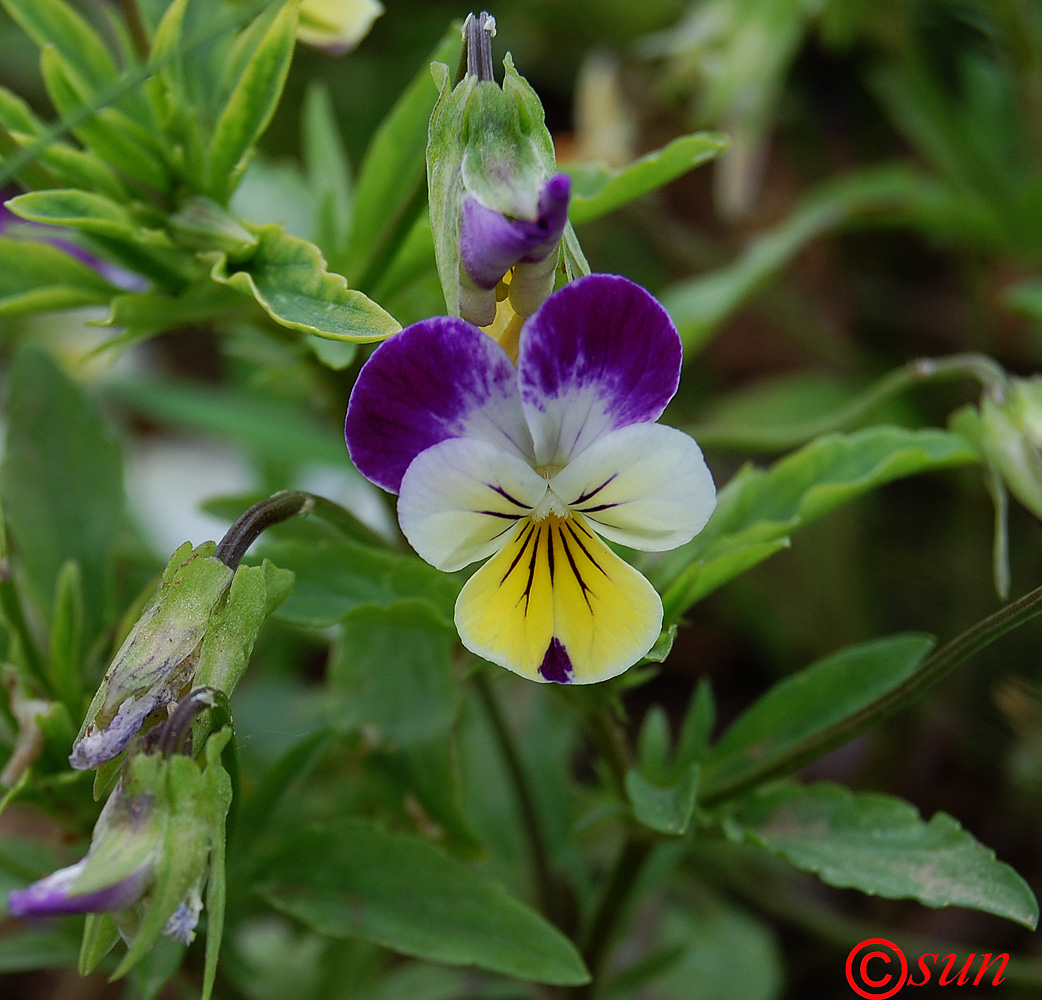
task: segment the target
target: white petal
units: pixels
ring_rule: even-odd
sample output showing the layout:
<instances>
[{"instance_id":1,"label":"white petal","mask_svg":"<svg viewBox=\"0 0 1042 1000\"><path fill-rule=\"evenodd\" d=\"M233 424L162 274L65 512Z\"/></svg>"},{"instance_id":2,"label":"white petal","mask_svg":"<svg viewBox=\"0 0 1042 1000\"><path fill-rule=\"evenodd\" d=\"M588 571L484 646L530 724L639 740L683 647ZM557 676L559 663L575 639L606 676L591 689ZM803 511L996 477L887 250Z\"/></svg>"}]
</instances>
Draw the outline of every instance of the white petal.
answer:
<instances>
[{"instance_id":1,"label":"white petal","mask_svg":"<svg viewBox=\"0 0 1042 1000\"><path fill-rule=\"evenodd\" d=\"M504 545L517 520L527 515L546 493L548 483L525 462L487 442L472 438L453 438L439 443L420 453L409 465L402 479L398 507L400 525L407 539L421 557L439 569L453 571L492 554Z\"/></svg>"},{"instance_id":2,"label":"white petal","mask_svg":"<svg viewBox=\"0 0 1042 1000\"><path fill-rule=\"evenodd\" d=\"M704 527L716 504L716 489L699 447L691 437L674 428L647 423L631 425L608 433L581 454L551 480L552 491L573 510L585 514L596 531L608 539L640 550L665 551L687 542Z\"/></svg>"}]
</instances>

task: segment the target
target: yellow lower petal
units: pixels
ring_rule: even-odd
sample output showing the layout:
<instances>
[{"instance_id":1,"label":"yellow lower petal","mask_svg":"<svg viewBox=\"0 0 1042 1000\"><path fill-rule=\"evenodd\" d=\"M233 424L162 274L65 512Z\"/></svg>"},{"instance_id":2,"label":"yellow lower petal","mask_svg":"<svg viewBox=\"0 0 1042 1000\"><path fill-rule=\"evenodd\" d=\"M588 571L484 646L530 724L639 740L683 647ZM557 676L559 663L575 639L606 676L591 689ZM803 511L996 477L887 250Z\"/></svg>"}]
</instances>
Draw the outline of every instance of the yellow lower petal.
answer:
<instances>
[{"instance_id":1,"label":"yellow lower petal","mask_svg":"<svg viewBox=\"0 0 1042 1000\"><path fill-rule=\"evenodd\" d=\"M454 616L463 643L469 650L532 680L590 684L617 675L636 663L651 647L661 631L662 603L649 581L610 550L579 514L562 518L551 515L538 522L525 518L502 550L473 575L461 591Z\"/></svg>"}]
</instances>

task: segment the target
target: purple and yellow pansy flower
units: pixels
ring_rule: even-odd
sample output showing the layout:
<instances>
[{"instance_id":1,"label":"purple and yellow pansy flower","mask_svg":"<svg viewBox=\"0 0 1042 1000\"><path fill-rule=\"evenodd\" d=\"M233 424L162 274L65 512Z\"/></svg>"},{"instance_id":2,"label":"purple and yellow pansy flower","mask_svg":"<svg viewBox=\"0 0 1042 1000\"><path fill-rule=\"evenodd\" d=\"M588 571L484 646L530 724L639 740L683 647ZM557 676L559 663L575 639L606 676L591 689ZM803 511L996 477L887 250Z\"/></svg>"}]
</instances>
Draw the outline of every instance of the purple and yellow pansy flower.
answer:
<instances>
[{"instance_id":1,"label":"purple and yellow pansy flower","mask_svg":"<svg viewBox=\"0 0 1042 1000\"><path fill-rule=\"evenodd\" d=\"M439 569L452 572L481 559L488 560L461 589L454 617L463 644L473 652L534 681L589 684L620 674L648 652L662 630L662 604L651 583L610 549L605 540L646 551L670 550L702 530L715 505L715 487L697 443L681 431L655 423L677 389L681 365L681 341L665 310L645 290L620 276L590 275L558 290L526 321L520 333L517 366L494 340L461 318L441 317L415 323L381 345L362 369L347 408L346 439L354 463L373 483L399 495L398 514L403 533L420 556Z\"/></svg>"}]
</instances>

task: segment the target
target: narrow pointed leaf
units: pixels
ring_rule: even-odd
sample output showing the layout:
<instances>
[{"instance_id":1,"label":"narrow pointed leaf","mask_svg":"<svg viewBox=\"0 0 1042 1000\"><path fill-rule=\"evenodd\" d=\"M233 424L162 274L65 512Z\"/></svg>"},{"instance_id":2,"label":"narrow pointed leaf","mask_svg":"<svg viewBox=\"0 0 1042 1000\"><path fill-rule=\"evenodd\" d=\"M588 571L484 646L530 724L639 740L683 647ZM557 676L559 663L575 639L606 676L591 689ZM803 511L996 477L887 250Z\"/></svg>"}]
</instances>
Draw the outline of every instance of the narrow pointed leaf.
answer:
<instances>
[{"instance_id":1,"label":"narrow pointed leaf","mask_svg":"<svg viewBox=\"0 0 1042 1000\"><path fill-rule=\"evenodd\" d=\"M94 271L63 250L45 243L0 237L0 315L19 315L102 304L108 301L116 290Z\"/></svg>"},{"instance_id":2,"label":"narrow pointed leaf","mask_svg":"<svg viewBox=\"0 0 1042 1000\"><path fill-rule=\"evenodd\" d=\"M216 122L209 146L208 190L213 198L223 204L237 185L254 145L267 126L277 106L289 69L294 47L298 5L294 0L289 0L275 17L238 78Z\"/></svg>"},{"instance_id":3,"label":"narrow pointed leaf","mask_svg":"<svg viewBox=\"0 0 1042 1000\"><path fill-rule=\"evenodd\" d=\"M647 154L624 168L612 168L602 164L570 164L564 168L572 179L573 186L569 208L569 218L573 224L580 224L601 217L638 198L661 187L691 170L714 159L727 149L730 141L721 133L699 132L677 138L661 149Z\"/></svg>"}]
</instances>

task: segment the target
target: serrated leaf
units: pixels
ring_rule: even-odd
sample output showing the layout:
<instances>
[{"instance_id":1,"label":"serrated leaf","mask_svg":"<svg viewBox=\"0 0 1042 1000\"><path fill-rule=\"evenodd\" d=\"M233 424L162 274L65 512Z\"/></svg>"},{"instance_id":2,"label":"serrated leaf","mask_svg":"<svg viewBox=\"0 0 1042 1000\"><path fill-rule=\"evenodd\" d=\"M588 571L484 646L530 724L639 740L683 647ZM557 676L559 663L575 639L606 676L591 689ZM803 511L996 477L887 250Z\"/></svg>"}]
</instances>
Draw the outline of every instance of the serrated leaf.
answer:
<instances>
[{"instance_id":1,"label":"serrated leaf","mask_svg":"<svg viewBox=\"0 0 1042 1000\"><path fill-rule=\"evenodd\" d=\"M450 28L378 128L368 146L359 171L349 245L342 267L352 280L360 281L369 276L375 258L394 256L390 244L405 237L413 226L406 211L416 191L421 191L425 182L425 160L428 124L437 96L428 67L431 62L447 62L453 65L458 61L462 43L459 29Z\"/></svg>"},{"instance_id":2,"label":"serrated leaf","mask_svg":"<svg viewBox=\"0 0 1042 1000\"><path fill-rule=\"evenodd\" d=\"M0 315L20 315L103 304L117 291L98 274L62 250L45 243L0 237Z\"/></svg>"},{"instance_id":3,"label":"serrated leaf","mask_svg":"<svg viewBox=\"0 0 1042 1000\"><path fill-rule=\"evenodd\" d=\"M573 224L580 224L601 217L636 199L661 187L691 170L714 159L727 149L730 141L721 133L701 132L677 138L662 148L647 154L623 168L613 168L600 164L568 164L563 167L573 181L568 215Z\"/></svg>"},{"instance_id":4,"label":"serrated leaf","mask_svg":"<svg viewBox=\"0 0 1042 1000\"><path fill-rule=\"evenodd\" d=\"M297 0L289 0L272 21L243 67L217 120L209 144L207 193L223 205L234 190L247 164L252 148L269 123L280 98L287 77L295 43L298 8Z\"/></svg>"},{"instance_id":5,"label":"serrated leaf","mask_svg":"<svg viewBox=\"0 0 1042 1000\"><path fill-rule=\"evenodd\" d=\"M918 188L918 179L905 167L883 167L864 170L831 182L810 194L790 216L775 228L755 239L741 256L732 263L666 289L659 298L677 325L683 342L685 362L690 361L727 319L813 239L860 216L898 210L908 203Z\"/></svg>"},{"instance_id":6,"label":"serrated leaf","mask_svg":"<svg viewBox=\"0 0 1042 1000\"><path fill-rule=\"evenodd\" d=\"M626 789L637 821L657 832L678 837L685 833L692 817L698 788L700 769L699 765L694 764L689 766L677 781L669 785L662 785L648 780L638 770L629 770L625 778Z\"/></svg>"},{"instance_id":7,"label":"serrated leaf","mask_svg":"<svg viewBox=\"0 0 1042 1000\"><path fill-rule=\"evenodd\" d=\"M891 898L912 898L929 907L962 906L987 912L1035 928L1038 918L1038 904L1029 886L1010 866L997 860L993 852L980 844L949 815L939 812L925 823L914 806L895 797L868 792L855 793L839 785L824 782L807 786L784 782L744 799L725 820L726 833L735 841L750 840L783 857L801 869L814 872L827 884Z\"/></svg>"},{"instance_id":8,"label":"serrated leaf","mask_svg":"<svg viewBox=\"0 0 1042 1000\"><path fill-rule=\"evenodd\" d=\"M959 435L935 429L916 430L883 426L844 435L825 435L763 470L746 466L719 492L717 507L702 533L648 568L647 575L662 593L666 621L675 620L686 608L734 577L789 544L789 535L813 520L883 484L910 475L978 462L977 452Z\"/></svg>"},{"instance_id":9,"label":"serrated leaf","mask_svg":"<svg viewBox=\"0 0 1042 1000\"><path fill-rule=\"evenodd\" d=\"M453 631L453 609L460 582L452 576L440 572L412 555L395 553L345 540L327 538L311 542L272 542L264 546L263 553L277 565L291 570L297 575L293 592L276 614L280 620L313 627L325 627L340 621L349 613L364 607L388 607L404 600L426 603L444 629Z\"/></svg>"},{"instance_id":10,"label":"serrated leaf","mask_svg":"<svg viewBox=\"0 0 1042 1000\"><path fill-rule=\"evenodd\" d=\"M306 829L267 866L269 877L257 890L271 905L323 934L339 938L359 938L417 957L458 965L472 965L531 981L574 986L590 980L576 948L565 936L532 910L508 895L498 883L418 838L389 833L364 820L343 820L324 828Z\"/></svg>"},{"instance_id":11,"label":"serrated leaf","mask_svg":"<svg viewBox=\"0 0 1042 1000\"><path fill-rule=\"evenodd\" d=\"M325 261L317 247L306 241L289 235L279 225L265 225L253 229L260 241L256 253L249 261L233 267L222 254L216 257L211 273L213 280L230 286L247 295L252 295L273 320L284 326L333 340L371 342L384 339L402 329L395 319L361 292L349 288L345 278L327 270Z\"/></svg>"},{"instance_id":12,"label":"serrated leaf","mask_svg":"<svg viewBox=\"0 0 1042 1000\"><path fill-rule=\"evenodd\" d=\"M6 449L0 471L0 488L5 516L33 595L49 617L59 574L66 560L76 559L90 585L84 592L85 634L88 646L105 619L105 608L111 596L113 543L123 524L124 508L122 459L119 447L105 426L91 400L50 358L36 350L25 350L17 357L11 378Z\"/></svg>"},{"instance_id":13,"label":"serrated leaf","mask_svg":"<svg viewBox=\"0 0 1042 1000\"><path fill-rule=\"evenodd\" d=\"M874 640L834 652L771 687L730 726L704 759L703 794L716 793L754 773L763 772L821 731L851 717L893 689L915 672L936 644L931 636L909 633Z\"/></svg>"}]
</instances>

